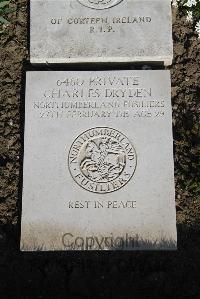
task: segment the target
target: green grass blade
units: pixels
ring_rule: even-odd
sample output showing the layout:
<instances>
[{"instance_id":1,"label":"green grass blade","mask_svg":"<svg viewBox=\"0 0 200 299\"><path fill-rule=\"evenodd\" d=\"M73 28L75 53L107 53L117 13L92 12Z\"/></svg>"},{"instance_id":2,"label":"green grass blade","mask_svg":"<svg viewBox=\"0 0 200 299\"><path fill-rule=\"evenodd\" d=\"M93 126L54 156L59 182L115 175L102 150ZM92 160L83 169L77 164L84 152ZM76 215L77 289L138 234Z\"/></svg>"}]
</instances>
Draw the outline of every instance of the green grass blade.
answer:
<instances>
[{"instance_id":1,"label":"green grass blade","mask_svg":"<svg viewBox=\"0 0 200 299\"><path fill-rule=\"evenodd\" d=\"M0 4L0 8L4 8L5 6L9 5L10 1L1 1Z\"/></svg>"},{"instance_id":2,"label":"green grass blade","mask_svg":"<svg viewBox=\"0 0 200 299\"><path fill-rule=\"evenodd\" d=\"M0 17L0 23L3 24L9 24L9 23L6 19L1 16Z\"/></svg>"}]
</instances>

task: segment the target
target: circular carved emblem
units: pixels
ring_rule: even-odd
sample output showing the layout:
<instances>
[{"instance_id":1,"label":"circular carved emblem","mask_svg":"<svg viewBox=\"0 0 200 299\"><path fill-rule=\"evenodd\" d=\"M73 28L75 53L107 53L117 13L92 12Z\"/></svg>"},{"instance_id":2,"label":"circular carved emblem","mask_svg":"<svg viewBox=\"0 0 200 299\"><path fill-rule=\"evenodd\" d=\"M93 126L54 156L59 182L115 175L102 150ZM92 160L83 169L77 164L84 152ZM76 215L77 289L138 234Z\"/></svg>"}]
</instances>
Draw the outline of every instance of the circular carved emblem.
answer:
<instances>
[{"instance_id":1,"label":"circular carved emblem","mask_svg":"<svg viewBox=\"0 0 200 299\"><path fill-rule=\"evenodd\" d=\"M106 9L114 6L118 4L124 0L78 0L81 4L87 7L94 9Z\"/></svg>"},{"instance_id":2,"label":"circular carved emblem","mask_svg":"<svg viewBox=\"0 0 200 299\"><path fill-rule=\"evenodd\" d=\"M126 136L117 130L106 127L95 127L84 132L75 139L69 151L68 162L70 172L73 178L80 186L89 191L99 193L107 193L118 190L126 184L132 177L135 171L137 159L135 150L133 146Z\"/></svg>"}]
</instances>

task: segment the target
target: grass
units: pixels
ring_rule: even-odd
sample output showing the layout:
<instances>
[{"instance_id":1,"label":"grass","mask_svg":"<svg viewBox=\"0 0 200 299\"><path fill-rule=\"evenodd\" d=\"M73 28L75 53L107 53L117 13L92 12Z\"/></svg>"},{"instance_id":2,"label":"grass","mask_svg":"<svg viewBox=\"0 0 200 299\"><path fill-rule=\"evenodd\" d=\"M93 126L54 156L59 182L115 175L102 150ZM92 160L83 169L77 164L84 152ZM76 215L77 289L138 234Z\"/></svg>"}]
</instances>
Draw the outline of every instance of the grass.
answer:
<instances>
[{"instance_id":1,"label":"grass","mask_svg":"<svg viewBox=\"0 0 200 299\"><path fill-rule=\"evenodd\" d=\"M132 250L141 251L167 251L176 250L177 246L176 241L171 239L168 239L163 237L159 240L140 239L132 243L132 242L125 244L122 246L108 246L106 245L101 248L99 248L96 243L93 247L91 247L87 248L84 243L83 247L77 247L75 244L74 246L69 248L64 246L64 244L53 243L45 245L46 244L39 244L38 240L33 236L33 241L31 244L26 243L26 244L22 242L21 245L21 251L29 252L30 251L109 251L107 250L116 251L134 251Z\"/></svg>"},{"instance_id":2,"label":"grass","mask_svg":"<svg viewBox=\"0 0 200 299\"><path fill-rule=\"evenodd\" d=\"M10 0L8 1L0 0L0 23L3 24L9 24L9 20L8 22L7 18L3 17L6 15L10 12L9 3L10 5Z\"/></svg>"},{"instance_id":3,"label":"grass","mask_svg":"<svg viewBox=\"0 0 200 299\"><path fill-rule=\"evenodd\" d=\"M5 31L6 25L10 24L11 20L9 19L8 14L13 12L14 10L14 9L9 7L11 1L9 0L0 0L0 34L4 33Z\"/></svg>"}]
</instances>

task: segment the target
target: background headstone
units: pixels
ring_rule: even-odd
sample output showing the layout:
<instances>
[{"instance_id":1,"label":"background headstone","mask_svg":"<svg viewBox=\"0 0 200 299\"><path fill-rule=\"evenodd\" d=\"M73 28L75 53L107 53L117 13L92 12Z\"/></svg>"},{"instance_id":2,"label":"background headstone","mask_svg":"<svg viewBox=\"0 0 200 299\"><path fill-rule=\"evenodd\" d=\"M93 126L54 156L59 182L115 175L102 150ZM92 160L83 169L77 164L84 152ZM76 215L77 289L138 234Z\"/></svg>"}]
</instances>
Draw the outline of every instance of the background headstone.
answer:
<instances>
[{"instance_id":1,"label":"background headstone","mask_svg":"<svg viewBox=\"0 0 200 299\"><path fill-rule=\"evenodd\" d=\"M173 55L172 34L171 0L105 0L101 1L91 0L31 0L30 42L31 46L30 54L32 63L62 63L95 62L164 62L166 65L171 64Z\"/></svg>"}]
</instances>

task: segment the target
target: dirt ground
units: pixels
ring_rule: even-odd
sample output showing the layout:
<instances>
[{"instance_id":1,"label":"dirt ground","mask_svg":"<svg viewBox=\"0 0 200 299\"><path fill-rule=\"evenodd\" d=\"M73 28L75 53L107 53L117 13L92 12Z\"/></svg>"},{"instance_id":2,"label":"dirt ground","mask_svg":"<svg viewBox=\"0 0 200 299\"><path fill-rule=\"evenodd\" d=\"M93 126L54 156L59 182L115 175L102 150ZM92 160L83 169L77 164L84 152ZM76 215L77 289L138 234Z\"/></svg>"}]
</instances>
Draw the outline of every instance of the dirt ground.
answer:
<instances>
[{"instance_id":1,"label":"dirt ground","mask_svg":"<svg viewBox=\"0 0 200 299\"><path fill-rule=\"evenodd\" d=\"M200 187L198 182L200 150L198 146L199 128L198 112L200 89L199 85L200 73L200 42L194 32L192 24L186 23L185 17L181 11L174 11L173 35L174 41L174 62L170 68L172 77L172 90L175 168L176 198L178 238L178 252L120 253L109 252L89 253L43 253L25 254L19 252L21 199L23 143L24 95L25 70L31 69L28 62L27 18L27 0L22 0L12 1L13 12L7 16L11 21L0 36L1 42L0 58L1 62L0 70L1 78L0 93L1 97L0 106L0 256L0 299L18 298L22 299L37 298L101 298L105 299L162 298L200 298L200 202L199 191Z\"/></svg>"}]
</instances>

